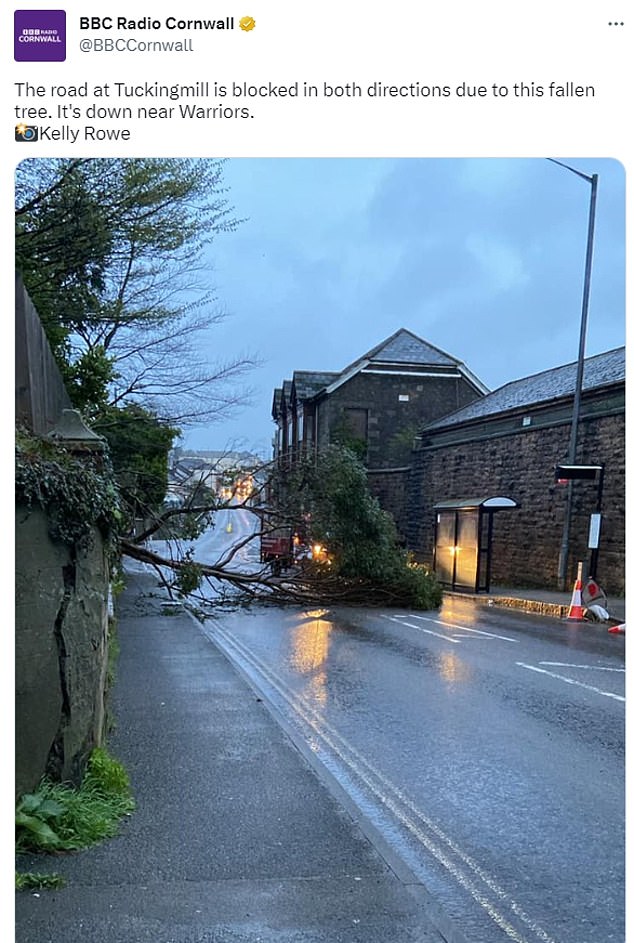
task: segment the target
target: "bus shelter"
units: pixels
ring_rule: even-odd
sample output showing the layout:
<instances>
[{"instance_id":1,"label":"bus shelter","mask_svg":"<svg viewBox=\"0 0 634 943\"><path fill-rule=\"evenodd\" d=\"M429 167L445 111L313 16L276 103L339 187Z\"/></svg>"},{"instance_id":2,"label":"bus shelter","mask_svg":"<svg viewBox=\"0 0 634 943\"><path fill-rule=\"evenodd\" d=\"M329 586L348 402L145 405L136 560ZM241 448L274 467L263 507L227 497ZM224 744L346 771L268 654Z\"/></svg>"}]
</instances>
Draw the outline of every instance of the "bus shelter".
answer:
<instances>
[{"instance_id":1,"label":"bus shelter","mask_svg":"<svg viewBox=\"0 0 634 943\"><path fill-rule=\"evenodd\" d=\"M453 589L475 592L489 592L491 576L491 560L494 514L500 510L516 508L520 505L512 498L494 495L474 498L455 499L437 503L434 507L435 517L434 568L439 582Z\"/></svg>"}]
</instances>

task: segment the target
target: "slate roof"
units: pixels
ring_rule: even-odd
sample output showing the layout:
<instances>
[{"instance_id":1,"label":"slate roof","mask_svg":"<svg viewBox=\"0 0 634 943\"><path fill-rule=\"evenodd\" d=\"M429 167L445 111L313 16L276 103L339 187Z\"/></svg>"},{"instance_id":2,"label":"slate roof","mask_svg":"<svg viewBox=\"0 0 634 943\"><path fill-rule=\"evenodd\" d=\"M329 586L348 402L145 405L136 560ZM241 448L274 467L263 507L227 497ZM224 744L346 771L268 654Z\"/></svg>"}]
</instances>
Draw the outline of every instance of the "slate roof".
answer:
<instances>
[{"instance_id":1,"label":"slate roof","mask_svg":"<svg viewBox=\"0 0 634 943\"><path fill-rule=\"evenodd\" d=\"M459 365L461 362L406 329L401 329L364 356L372 362L386 362L408 364L419 364L429 366L442 366L453 367Z\"/></svg>"},{"instance_id":2,"label":"slate roof","mask_svg":"<svg viewBox=\"0 0 634 943\"><path fill-rule=\"evenodd\" d=\"M313 396L328 385L339 376L339 372L295 371L293 375L293 382L295 389L295 395L298 400L304 400Z\"/></svg>"},{"instance_id":3,"label":"slate roof","mask_svg":"<svg viewBox=\"0 0 634 943\"><path fill-rule=\"evenodd\" d=\"M284 405L290 405L291 388L294 384L296 398L301 401L312 398L323 390L330 392L338 386L346 382L363 369L370 368L372 364L384 364L407 367L440 368L458 370L480 393L488 393L488 388L475 376L470 372L463 362L453 357L414 334L407 329L401 328L393 334L340 371L294 371L292 381L284 379L282 387L274 390L272 413L274 420L278 417Z\"/></svg>"},{"instance_id":4,"label":"slate roof","mask_svg":"<svg viewBox=\"0 0 634 943\"><path fill-rule=\"evenodd\" d=\"M342 372L346 373L364 361L409 364L416 364L428 366L456 367L462 363L403 327L396 332L346 367Z\"/></svg>"},{"instance_id":5,"label":"slate roof","mask_svg":"<svg viewBox=\"0 0 634 943\"><path fill-rule=\"evenodd\" d=\"M284 379L282 387L275 388L273 394L273 399L271 413L274 420L276 420L285 407L288 407L290 403L290 397L292 385L292 381Z\"/></svg>"},{"instance_id":6,"label":"slate roof","mask_svg":"<svg viewBox=\"0 0 634 943\"><path fill-rule=\"evenodd\" d=\"M279 414L281 407L282 402L283 392L281 388L275 388L274 390L272 412L274 419Z\"/></svg>"},{"instance_id":7,"label":"slate roof","mask_svg":"<svg viewBox=\"0 0 634 943\"><path fill-rule=\"evenodd\" d=\"M465 364L424 340L406 329L402 328L346 367L328 387L328 392L330 392L362 370L371 369L373 364L377 366L384 364L404 367L441 368L456 370L482 394L490 392L484 383L468 369Z\"/></svg>"},{"instance_id":8,"label":"slate roof","mask_svg":"<svg viewBox=\"0 0 634 943\"><path fill-rule=\"evenodd\" d=\"M577 361L511 382L449 415L426 425L423 431L443 428L509 411L526 407L573 395L576 387ZM624 381L625 377L625 348L621 347L586 359L584 363L583 390L587 391Z\"/></svg>"}]
</instances>

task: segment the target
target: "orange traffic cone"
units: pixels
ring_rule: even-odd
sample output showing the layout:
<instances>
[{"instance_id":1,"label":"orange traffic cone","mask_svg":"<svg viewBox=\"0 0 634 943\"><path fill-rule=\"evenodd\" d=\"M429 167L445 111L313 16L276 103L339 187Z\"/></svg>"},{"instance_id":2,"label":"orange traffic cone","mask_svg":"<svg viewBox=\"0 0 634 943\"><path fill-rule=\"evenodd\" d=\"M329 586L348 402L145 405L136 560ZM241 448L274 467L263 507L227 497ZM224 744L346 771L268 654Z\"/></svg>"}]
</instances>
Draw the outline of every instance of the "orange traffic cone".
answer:
<instances>
[{"instance_id":1,"label":"orange traffic cone","mask_svg":"<svg viewBox=\"0 0 634 943\"><path fill-rule=\"evenodd\" d=\"M625 623L610 627L607 631L614 634L625 634Z\"/></svg>"},{"instance_id":2,"label":"orange traffic cone","mask_svg":"<svg viewBox=\"0 0 634 943\"><path fill-rule=\"evenodd\" d=\"M567 621L575 621L573 622L583 621L582 587L581 570L581 563L578 569L577 579L573 591L567 619Z\"/></svg>"}]
</instances>

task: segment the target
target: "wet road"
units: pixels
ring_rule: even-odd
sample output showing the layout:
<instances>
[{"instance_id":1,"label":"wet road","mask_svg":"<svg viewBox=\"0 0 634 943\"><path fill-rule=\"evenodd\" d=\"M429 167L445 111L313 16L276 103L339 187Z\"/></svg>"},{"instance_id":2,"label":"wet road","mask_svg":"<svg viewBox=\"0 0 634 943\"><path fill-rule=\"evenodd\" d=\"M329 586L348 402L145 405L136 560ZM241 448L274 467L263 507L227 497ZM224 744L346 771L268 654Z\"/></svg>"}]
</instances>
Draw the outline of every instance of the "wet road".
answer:
<instances>
[{"instance_id":1,"label":"wet road","mask_svg":"<svg viewBox=\"0 0 634 943\"><path fill-rule=\"evenodd\" d=\"M222 647L263 695L300 748L310 756L395 868L403 866L413 882L421 882L450 918L457 940L479 943L603 943L624 940L624 639L602 629L481 607L450 597L439 614L367 609L314 610L267 609L216 616L205 623L205 631Z\"/></svg>"},{"instance_id":2,"label":"wet road","mask_svg":"<svg viewBox=\"0 0 634 943\"><path fill-rule=\"evenodd\" d=\"M148 540L148 548L167 558L182 558L185 547L192 550L192 558L197 562L210 565L226 565L226 569L246 573L252 573L261 570L259 538L248 539L260 529L260 522L256 515L245 508L235 506L220 510L214 514L214 526L208 528L196 540L188 541ZM236 592L225 582L212 579L204 579L198 593L200 598L210 602L229 597ZM170 581L172 574L166 569L163 575L166 583Z\"/></svg>"},{"instance_id":3,"label":"wet road","mask_svg":"<svg viewBox=\"0 0 634 943\"><path fill-rule=\"evenodd\" d=\"M261 525L257 516L245 508L234 507L218 511L214 516L215 526L206 530L194 543L194 559L204 563L217 564L227 559L235 545L239 545L260 529ZM231 560L231 569L249 572L260 568L259 555L259 539L254 539L239 547Z\"/></svg>"}]
</instances>

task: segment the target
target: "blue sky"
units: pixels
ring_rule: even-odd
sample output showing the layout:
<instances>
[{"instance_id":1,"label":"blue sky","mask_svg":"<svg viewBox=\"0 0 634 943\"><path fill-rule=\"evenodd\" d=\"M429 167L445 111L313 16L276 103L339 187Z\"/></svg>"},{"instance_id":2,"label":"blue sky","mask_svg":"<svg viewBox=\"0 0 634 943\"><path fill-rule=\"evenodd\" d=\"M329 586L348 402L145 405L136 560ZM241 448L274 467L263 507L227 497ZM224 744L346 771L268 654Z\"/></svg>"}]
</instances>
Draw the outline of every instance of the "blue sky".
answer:
<instances>
[{"instance_id":1,"label":"blue sky","mask_svg":"<svg viewBox=\"0 0 634 943\"><path fill-rule=\"evenodd\" d=\"M590 186L579 177L545 159L288 159L236 159L226 162L224 178L236 216L245 220L234 233L220 235L210 249L211 278L227 320L209 331L210 358L256 353L263 364L247 378L254 391L253 403L232 420L186 433L184 445L195 448L222 448L233 444L269 455L273 428L270 413L273 389L296 370L338 370L403 326L462 361L490 388L577 359ZM555 156L586 174L599 173L595 245L586 352L588 356L625 343L624 225L626 172L617 160L568 158Z\"/></svg>"}]
</instances>

